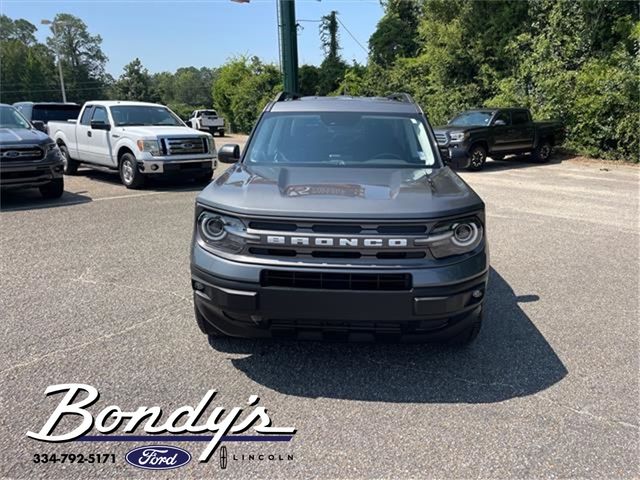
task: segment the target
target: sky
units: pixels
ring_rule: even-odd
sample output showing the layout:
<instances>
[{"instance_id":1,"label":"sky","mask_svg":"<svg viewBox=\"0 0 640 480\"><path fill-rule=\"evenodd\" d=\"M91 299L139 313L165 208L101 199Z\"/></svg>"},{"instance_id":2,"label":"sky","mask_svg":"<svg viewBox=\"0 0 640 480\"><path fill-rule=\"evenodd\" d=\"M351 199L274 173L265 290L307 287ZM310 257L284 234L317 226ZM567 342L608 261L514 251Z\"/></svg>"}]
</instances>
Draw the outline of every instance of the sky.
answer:
<instances>
[{"instance_id":1,"label":"sky","mask_svg":"<svg viewBox=\"0 0 640 480\"><path fill-rule=\"evenodd\" d=\"M52 19L56 13L69 13L79 17L86 23L91 34L98 34L103 38L102 48L108 59L107 72L118 78L127 63L138 57L150 72L173 71L182 66L209 67L219 66L234 55L256 55L266 62L279 63L276 6L276 0L252 0L248 3L236 3L230 0L0 0L0 12L14 19L24 18L38 27L37 37L42 43L50 33L49 27L39 23L43 19ZM348 62L355 60L361 63L366 62L368 41L384 11L377 0L296 0L296 16L302 28L298 35L299 64L319 64L323 58L317 23L305 20L318 20L332 10L336 10L341 21L356 39L354 40L340 24L341 56Z\"/></svg>"}]
</instances>

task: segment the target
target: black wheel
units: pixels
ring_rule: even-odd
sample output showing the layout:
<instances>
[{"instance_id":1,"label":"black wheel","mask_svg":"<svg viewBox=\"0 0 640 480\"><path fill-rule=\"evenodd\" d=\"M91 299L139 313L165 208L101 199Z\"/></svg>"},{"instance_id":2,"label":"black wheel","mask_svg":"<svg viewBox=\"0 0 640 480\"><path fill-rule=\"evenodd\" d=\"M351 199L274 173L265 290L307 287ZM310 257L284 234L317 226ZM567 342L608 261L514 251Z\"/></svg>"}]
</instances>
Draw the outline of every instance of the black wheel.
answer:
<instances>
[{"instance_id":1,"label":"black wheel","mask_svg":"<svg viewBox=\"0 0 640 480\"><path fill-rule=\"evenodd\" d=\"M39 190L42 196L47 199L56 199L61 197L64 191L64 182L63 178L56 178L47 184L40 186Z\"/></svg>"},{"instance_id":2,"label":"black wheel","mask_svg":"<svg viewBox=\"0 0 640 480\"><path fill-rule=\"evenodd\" d=\"M469 345L473 343L477 337L480 331L482 326L483 315L483 306L477 316L476 320L470 325L462 331L450 339L449 338L448 344L459 347L463 347Z\"/></svg>"},{"instance_id":3,"label":"black wheel","mask_svg":"<svg viewBox=\"0 0 640 480\"><path fill-rule=\"evenodd\" d=\"M547 163L551 157L552 151L552 146L550 142L546 140L542 140L532 153L532 158L535 162L540 163Z\"/></svg>"},{"instance_id":4,"label":"black wheel","mask_svg":"<svg viewBox=\"0 0 640 480\"><path fill-rule=\"evenodd\" d=\"M471 150L469 154L469 164L468 169L472 171L478 171L482 169L486 161L487 155L486 149L481 145L475 145Z\"/></svg>"},{"instance_id":5,"label":"black wheel","mask_svg":"<svg viewBox=\"0 0 640 480\"><path fill-rule=\"evenodd\" d=\"M225 135L225 131L223 130L218 130L218 133L220 137L224 137Z\"/></svg>"},{"instance_id":6,"label":"black wheel","mask_svg":"<svg viewBox=\"0 0 640 480\"><path fill-rule=\"evenodd\" d=\"M67 147L64 145L60 145L59 147L63 160L64 174L68 175L72 175L76 174L80 163L75 160L71 159Z\"/></svg>"},{"instance_id":7,"label":"black wheel","mask_svg":"<svg viewBox=\"0 0 640 480\"><path fill-rule=\"evenodd\" d=\"M133 154L127 152L121 156L119 164L119 172L122 183L129 189L136 189L142 187L144 184L144 175L138 171L136 159Z\"/></svg>"},{"instance_id":8,"label":"black wheel","mask_svg":"<svg viewBox=\"0 0 640 480\"><path fill-rule=\"evenodd\" d=\"M194 307L196 319L197 324L200 329L202 333L206 334L210 338L216 338L227 337L227 335L222 332L206 321L199 311L194 301Z\"/></svg>"}]
</instances>

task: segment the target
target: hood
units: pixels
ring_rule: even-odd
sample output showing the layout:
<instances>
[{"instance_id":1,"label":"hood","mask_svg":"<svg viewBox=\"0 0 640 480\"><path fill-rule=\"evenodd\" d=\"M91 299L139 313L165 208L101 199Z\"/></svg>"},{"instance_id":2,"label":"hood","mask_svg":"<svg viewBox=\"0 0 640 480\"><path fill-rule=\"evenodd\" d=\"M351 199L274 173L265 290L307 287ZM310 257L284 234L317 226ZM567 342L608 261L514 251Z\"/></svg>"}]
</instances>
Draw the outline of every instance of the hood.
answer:
<instances>
[{"instance_id":1,"label":"hood","mask_svg":"<svg viewBox=\"0 0 640 480\"><path fill-rule=\"evenodd\" d=\"M434 134L436 132L440 133L441 132L461 132L468 131L475 128L479 128L478 127L468 126L463 126L443 125L445 126L441 126L433 127L434 130Z\"/></svg>"},{"instance_id":2,"label":"hood","mask_svg":"<svg viewBox=\"0 0 640 480\"><path fill-rule=\"evenodd\" d=\"M115 127L113 131L125 132L135 136L144 137L155 137L159 136L166 137L183 137L206 136L205 133L186 127L147 126L130 126L126 127Z\"/></svg>"},{"instance_id":3,"label":"hood","mask_svg":"<svg viewBox=\"0 0 640 480\"><path fill-rule=\"evenodd\" d=\"M464 213L484 207L483 202L471 188L448 167L432 169L353 168L339 167L256 167L238 163L230 168L200 193L196 201L212 208L246 215L315 218L382 219L424 219Z\"/></svg>"},{"instance_id":4,"label":"hood","mask_svg":"<svg viewBox=\"0 0 640 480\"><path fill-rule=\"evenodd\" d=\"M38 144L38 145L52 142L48 135L36 129L14 128L0 128L0 145Z\"/></svg>"}]
</instances>

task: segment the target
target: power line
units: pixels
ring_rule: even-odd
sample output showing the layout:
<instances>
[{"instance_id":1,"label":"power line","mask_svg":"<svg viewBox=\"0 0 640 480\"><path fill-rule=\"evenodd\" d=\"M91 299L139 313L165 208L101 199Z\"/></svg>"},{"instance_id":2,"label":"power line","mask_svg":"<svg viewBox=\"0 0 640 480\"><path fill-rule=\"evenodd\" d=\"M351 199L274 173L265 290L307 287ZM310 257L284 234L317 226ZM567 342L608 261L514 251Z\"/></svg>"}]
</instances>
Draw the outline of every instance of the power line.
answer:
<instances>
[{"instance_id":1,"label":"power line","mask_svg":"<svg viewBox=\"0 0 640 480\"><path fill-rule=\"evenodd\" d=\"M349 30L344 23L343 23L338 15L336 15L336 18L340 24L354 41L362 48L364 52L368 55L369 53L368 49L364 47L361 43Z\"/></svg>"}]
</instances>

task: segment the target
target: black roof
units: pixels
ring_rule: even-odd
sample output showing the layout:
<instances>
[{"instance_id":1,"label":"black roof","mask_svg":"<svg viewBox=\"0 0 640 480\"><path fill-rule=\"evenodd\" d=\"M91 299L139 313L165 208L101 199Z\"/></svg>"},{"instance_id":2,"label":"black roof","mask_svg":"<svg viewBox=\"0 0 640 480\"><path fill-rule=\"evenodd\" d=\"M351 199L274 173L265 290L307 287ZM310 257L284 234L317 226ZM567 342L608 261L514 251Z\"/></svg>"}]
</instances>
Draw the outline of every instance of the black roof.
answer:
<instances>
[{"instance_id":1,"label":"black roof","mask_svg":"<svg viewBox=\"0 0 640 480\"><path fill-rule=\"evenodd\" d=\"M365 97L343 96L331 96L325 97L321 96L293 97L280 94L265 109L274 112L367 112L390 113L422 113L421 109L408 94L394 94L387 97Z\"/></svg>"}]
</instances>

